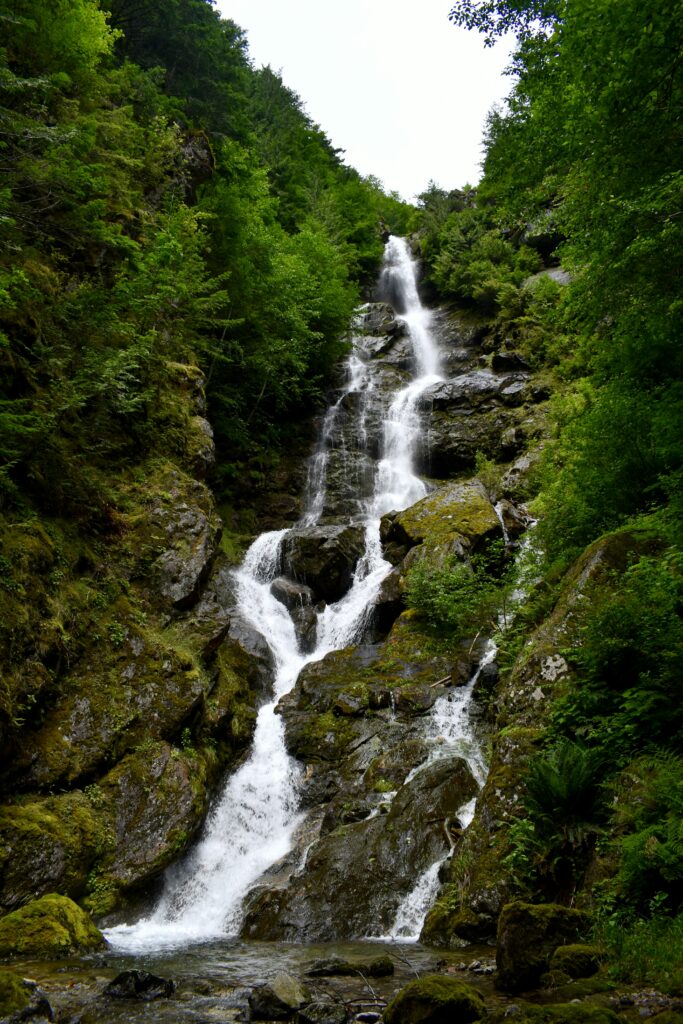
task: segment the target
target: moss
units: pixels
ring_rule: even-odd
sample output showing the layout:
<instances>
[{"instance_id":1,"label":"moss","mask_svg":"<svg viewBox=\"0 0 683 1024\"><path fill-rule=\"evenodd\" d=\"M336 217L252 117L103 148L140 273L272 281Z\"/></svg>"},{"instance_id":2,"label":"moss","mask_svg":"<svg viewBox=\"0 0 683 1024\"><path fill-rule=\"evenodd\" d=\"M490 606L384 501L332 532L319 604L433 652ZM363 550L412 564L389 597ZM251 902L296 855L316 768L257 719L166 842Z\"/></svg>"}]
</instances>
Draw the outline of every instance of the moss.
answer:
<instances>
[{"instance_id":1,"label":"moss","mask_svg":"<svg viewBox=\"0 0 683 1024\"><path fill-rule=\"evenodd\" d=\"M524 1005L523 1014L515 1019L532 1024L620 1024L620 1018L615 1012L605 1007L589 1003L575 1003L571 1002L538 1006Z\"/></svg>"},{"instance_id":2,"label":"moss","mask_svg":"<svg viewBox=\"0 0 683 1024\"><path fill-rule=\"evenodd\" d=\"M49 894L0 919L0 957L17 955L50 958L100 949L106 945L104 938L84 911L68 898L57 894Z\"/></svg>"},{"instance_id":3,"label":"moss","mask_svg":"<svg viewBox=\"0 0 683 1024\"><path fill-rule=\"evenodd\" d=\"M437 544L455 533L476 546L487 537L500 533L500 523L489 500L476 483L454 483L438 489L396 516L394 521L395 527L411 544L418 544L428 538L430 544Z\"/></svg>"},{"instance_id":4,"label":"moss","mask_svg":"<svg viewBox=\"0 0 683 1024\"><path fill-rule=\"evenodd\" d=\"M30 1001L30 990L19 975L7 970L0 970L0 1018L6 1018L26 1008Z\"/></svg>"},{"instance_id":5,"label":"moss","mask_svg":"<svg viewBox=\"0 0 683 1024\"><path fill-rule=\"evenodd\" d=\"M458 979L437 975L431 975L410 983L398 993L384 1012L383 1017L384 1024L449 1024L453 1021L464 1024L481 1019L484 1014L484 999L475 989Z\"/></svg>"},{"instance_id":6,"label":"moss","mask_svg":"<svg viewBox=\"0 0 683 1024\"><path fill-rule=\"evenodd\" d=\"M598 971L600 966L601 952L597 947L584 944L567 944L555 950L550 961L550 970L563 972L573 979L590 977Z\"/></svg>"},{"instance_id":7,"label":"moss","mask_svg":"<svg viewBox=\"0 0 683 1024\"><path fill-rule=\"evenodd\" d=\"M95 809L90 799L83 793L76 792L60 796L31 800L25 799L0 808L0 874L1 880L0 905L12 910L29 898L44 894L56 888L76 899L84 892L89 870L96 859L111 846L113 839L108 820L100 808Z\"/></svg>"},{"instance_id":8,"label":"moss","mask_svg":"<svg viewBox=\"0 0 683 1024\"><path fill-rule=\"evenodd\" d=\"M515 992L534 987L548 968L552 955L559 946L575 942L589 928L590 918L586 913L554 904L535 905L519 901L505 906L498 921L497 954L498 972L496 982L503 990Z\"/></svg>"}]
</instances>

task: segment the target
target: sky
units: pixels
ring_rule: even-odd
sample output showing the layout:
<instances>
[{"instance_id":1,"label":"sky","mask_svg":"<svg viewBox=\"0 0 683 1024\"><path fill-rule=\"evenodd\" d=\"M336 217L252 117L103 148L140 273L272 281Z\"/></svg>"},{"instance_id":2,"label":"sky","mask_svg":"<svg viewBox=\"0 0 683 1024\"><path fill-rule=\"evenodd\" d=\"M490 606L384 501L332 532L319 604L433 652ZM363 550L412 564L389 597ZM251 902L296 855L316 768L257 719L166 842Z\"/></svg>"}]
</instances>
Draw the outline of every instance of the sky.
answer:
<instances>
[{"instance_id":1,"label":"sky","mask_svg":"<svg viewBox=\"0 0 683 1024\"><path fill-rule=\"evenodd\" d=\"M481 175L482 141L486 115L494 103L501 102L511 89L512 80L503 73L509 63L512 41L502 41L487 50L478 34L453 26L448 19L450 0L216 0L219 11L245 29L254 66L270 65L300 97L309 116L320 126L333 144L345 151L344 160L364 175L376 175L388 191L397 191L408 201L425 189L431 179L446 190L477 183Z\"/></svg>"}]
</instances>

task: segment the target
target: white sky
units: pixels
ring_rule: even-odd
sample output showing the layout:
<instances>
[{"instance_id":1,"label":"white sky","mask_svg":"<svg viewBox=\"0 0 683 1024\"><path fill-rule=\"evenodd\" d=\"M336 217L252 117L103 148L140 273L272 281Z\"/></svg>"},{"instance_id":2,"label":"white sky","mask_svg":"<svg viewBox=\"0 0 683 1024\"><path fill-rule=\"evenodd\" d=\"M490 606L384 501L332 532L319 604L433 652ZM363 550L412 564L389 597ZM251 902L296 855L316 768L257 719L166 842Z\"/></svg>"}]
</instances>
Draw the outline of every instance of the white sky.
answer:
<instances>
[{"instance_id":1,"label":"white sky","mask_svg":"<svg viewBox=\"0 0 683 1024\"><path fill-rule=\"evenodd\" d=\"M450 0L216 0L221 15L231 18L247 32L250 56L256 67L269 64L301 98L307 112L336 146L345 150L344 160L364 175L375 174L388 190L396 190L407 200L425 189L431 178L447 190L480 180L481 145L486 115L493 104L502 100L511 89L512 80L502 74L508 64L512 43L502 42L486 50L479 34L454 27L448 20Z\"/></svg>"}]
</instances>

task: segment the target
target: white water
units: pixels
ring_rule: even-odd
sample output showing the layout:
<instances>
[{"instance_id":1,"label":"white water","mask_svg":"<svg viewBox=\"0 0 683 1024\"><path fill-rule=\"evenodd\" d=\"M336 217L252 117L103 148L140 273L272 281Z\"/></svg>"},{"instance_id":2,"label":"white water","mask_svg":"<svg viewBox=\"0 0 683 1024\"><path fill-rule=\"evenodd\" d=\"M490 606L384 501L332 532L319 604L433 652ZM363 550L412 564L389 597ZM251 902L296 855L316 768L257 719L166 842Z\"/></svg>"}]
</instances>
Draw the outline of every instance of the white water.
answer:
<instances>
[{"instance_id":1,"label":"white water","mask_svg":"<svg viewBox=\"0 0 683 1024\"><path fill-rule=\"evenodd\" d=\"M404 509L426 494L426 485L413 473L412 462L421 432L416 407L421 392L438 379L438 352L430 331L430 314L421 306L416 287L415 267L405 241L392 237L387 244L381 285L393 298L399 315L408 326L418 376L392 398L383 425L383 442L373 490L364 501L366 544L349 592L339 601L326 607L319 617L316 650L304 656L299 649L294 626L287 610L270 593L270 583L279 573L279 548L286 531L263 534L254 542L236 575L239 612L267 640L275 659L274 699L259 710L251 755L228 781L222 794L210 812L201 839L186 859L167 873L161 900L152 915L132 925L121 925L105 933L113 947L135 952L183 945L238 933L244 898L262 873L290 850L293 833L300 819L297 807L298 764L286 754L282 722L275 712L276 701L291 689L304 665L360 639L370 606L391 566L382 557L378 519L387 511ZM309 472L308 507L301 524L309 526L319 521L325 502L327 450L343 398L353 391L372 388L366 365L355 353L348 361L348 385L325 417L320 443ZM364 431L364 412L361 405L359 428Z\"/></svg>"}]
</instances>

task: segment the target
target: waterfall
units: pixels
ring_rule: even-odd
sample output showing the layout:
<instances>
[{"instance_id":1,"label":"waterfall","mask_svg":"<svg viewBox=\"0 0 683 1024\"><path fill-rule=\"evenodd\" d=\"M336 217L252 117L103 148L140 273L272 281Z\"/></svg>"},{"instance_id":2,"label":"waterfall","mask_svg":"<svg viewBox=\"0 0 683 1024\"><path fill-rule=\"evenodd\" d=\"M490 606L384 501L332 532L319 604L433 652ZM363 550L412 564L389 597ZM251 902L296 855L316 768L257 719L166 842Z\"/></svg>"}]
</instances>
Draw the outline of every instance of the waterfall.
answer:
<instances>
[{"instance_id":1,"label":"waterfall","mask_svg":"<svg viewBox=\"0 0 683 1024\"><path fill-rule=\"evenodd\" d=\"M270 585L279 572L279 550L287 531L264 533L251 546L240 569L235 572L237 602L241 616L263 635L273 654L276 668L273 699L259 710L251 754L229 779L207 818L201 839L185 860L168 871L160 901L151 915L133 925L121 925L105 932L114 948L135 951L172 947L238 933L244 898L264 871L290 850L293 832L300 820L297 802L299 766L286 752L282 722L274 712L278 699L292 688L303 666L360 639L374 598L391 566L382 556L378 522L385 511L405 509L426 494L426 485L413 473L413 457L421 435L417 407L421 391L438 380L439 354L430 330L431 314L421 305L416 286L416 269L405 240L391 236L387 244L380 284L381 295L391 300L409 335L416 376L393 395L382 417L380 453L371 488L358 499L359 516L365 527L365 553L358 563L349 592L319 613L316 649L306 654L300 651L293 623L286 608L270 593ZM369 396L373 389L370 368L359 345L347 362L347 384L323 420L320 438L309 467L306 510L301 522L304 527L317 524L324 510L330 449L344 400L353 393ZM361 400L355 424L361 446L364 441L366 406Z\"/></svg>"}]
</instances>

